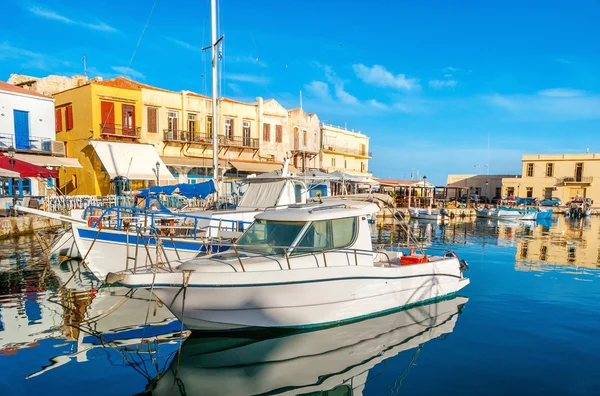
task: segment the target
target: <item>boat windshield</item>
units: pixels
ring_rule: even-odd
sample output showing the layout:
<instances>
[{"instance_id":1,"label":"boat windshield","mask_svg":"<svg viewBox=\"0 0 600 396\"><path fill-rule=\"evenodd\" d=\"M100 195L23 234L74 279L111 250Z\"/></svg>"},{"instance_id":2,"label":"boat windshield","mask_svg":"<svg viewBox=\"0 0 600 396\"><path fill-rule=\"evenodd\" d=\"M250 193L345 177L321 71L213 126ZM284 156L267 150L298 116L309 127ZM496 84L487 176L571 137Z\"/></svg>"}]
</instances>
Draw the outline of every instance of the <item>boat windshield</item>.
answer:
<instances>
[{"instance_id":1,"label":"boat windshield","mask_svg":"<svg viewBox=\"0 0 600 396\"><path fill-rule=\"evenodd\" d=\"M238 240L237 244L240 250L265 254L269 254L284 255L284 249L280 247L290 247L302 230L306 222L284 222L276 221L256 220Z\"/></svg>"}]
</instances>

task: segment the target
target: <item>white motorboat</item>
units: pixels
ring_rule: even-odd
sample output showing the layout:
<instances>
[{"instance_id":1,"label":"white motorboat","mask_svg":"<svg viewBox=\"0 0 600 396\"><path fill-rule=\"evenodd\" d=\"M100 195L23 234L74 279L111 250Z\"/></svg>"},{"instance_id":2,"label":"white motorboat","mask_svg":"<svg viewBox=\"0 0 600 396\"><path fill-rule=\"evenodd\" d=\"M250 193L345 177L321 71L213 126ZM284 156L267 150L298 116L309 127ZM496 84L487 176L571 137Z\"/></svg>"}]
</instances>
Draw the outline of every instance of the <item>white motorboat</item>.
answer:
<instances>
[{"instance_id":1,"label":"white motorboat","mask_svg":"<svg viewBox=\"0 0 600 396\"><path fill-rule=\"evenodd\" d=\"M535 220L535 213L529 214L521 211L515 210L505 210L494 208L486 208L482 209L476 209L476 216L480 218L517 220L518 219L530 220ZM524 217L528 217L533 215L533 219L526 218Z\"/></svg>"},{"instance_id":2,"label":"white motorboat","mask_svg":"<svg viewBox=\"0 0 600 396\"><path fill-rule=\"evenodd\" d=\"M372 368L401 353L413 350L409 370L428 341L453 332L463 305L469 300L463 297L458 297L343 326L336 326L318 331L296 332L282 336L269 336L265 338L249 337L190 338L184 343L179 356L174 357L170 368L155 379L147 386L146 393L154 395L178 395L183 394L236 396L265 394L294 395L340 394L357 396L363 394L367 379L373 377ZM403 376L402 371L397 371L392 377Z\"/></svg>"},{"instance_id":3,"label":"white motorboat","mask_svg":"<svg viewBox=\"0 0 600 396\"><path fill-rule=\"evenodd\" d=\"M373 251L367 216L378 211L378 206L372 203L352 201L332 201L327 203L300 205L277 211L267 211L257 216L255 221L228 252L209 255L180 262L170 271L150 267L135 271L126 271L108 276L108 282L120 281L125 287L150 289L191 331L219 331L254 328L308 328L325 326L363 319L454 294L470 282L462 275L466 265L451 250L437 256L423 254L403 256L399 251Z\"/></svg>"},{"instance_id":4,"label":"white motorboat","mask_svg":"<svg viewBox=\"0 0 600 396\"><path fill-rule=\"evenodd\" d=\"M436 209L418 208L409 208L409 213L411 218L426 220L441 221L449 221L449 217L447 213L441 211Z\"/></svg>"}]
</instances>

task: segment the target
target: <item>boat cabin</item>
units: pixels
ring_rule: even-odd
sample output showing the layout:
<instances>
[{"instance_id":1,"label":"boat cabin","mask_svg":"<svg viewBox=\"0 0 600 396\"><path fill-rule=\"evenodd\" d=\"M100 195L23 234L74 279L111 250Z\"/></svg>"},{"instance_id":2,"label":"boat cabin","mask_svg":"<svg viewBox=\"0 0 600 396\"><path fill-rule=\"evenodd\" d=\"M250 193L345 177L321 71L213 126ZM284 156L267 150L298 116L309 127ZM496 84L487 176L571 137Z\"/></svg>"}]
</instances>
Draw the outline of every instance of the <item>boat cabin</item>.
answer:
<instances>
[{"instance_id":1,"label":"boat cabin","mask_svg":"<svg viewBox=\"0 0 600 396\"><path fill-rule=\"evenodd\" d=\"M230 266L229 271L262 271L270 269L292 269L356 265L373 265L373 251L368 217L379 211L379 207L375 203L352 201L329 201L325 203L318 203L292 206L283 210L269 210L257 215L254 222L236 242L235 249L203 258L193 259L177 268L182 269L193 269L197 271L227 271Z\"/></svg>"}]
</instances>

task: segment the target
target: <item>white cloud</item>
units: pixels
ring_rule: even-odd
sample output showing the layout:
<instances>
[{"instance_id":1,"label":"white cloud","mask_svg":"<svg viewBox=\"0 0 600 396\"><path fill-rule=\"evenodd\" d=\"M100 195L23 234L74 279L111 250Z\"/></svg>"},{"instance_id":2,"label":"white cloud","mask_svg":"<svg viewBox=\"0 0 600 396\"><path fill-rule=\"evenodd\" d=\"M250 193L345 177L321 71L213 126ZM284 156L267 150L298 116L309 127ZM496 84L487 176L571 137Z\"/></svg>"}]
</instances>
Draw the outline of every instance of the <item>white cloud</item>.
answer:
<instances>
[{"instance_id":1,"label":"white cloud","mask_svg":"<svg viewBox=\"0 0 600 396\"><path fill-rule=\"evenodd\" d=\"M227 81L228 80L251 83L258 84L267 84L271 81L267 77L248 74L242 74L244 73L237 74L233 74L225 74L224 77Z\"/></svg>"},{"instance_id":2,"label":"white cloud","mask_svg":"<svg viewBox=\"0 0 600 396\"><path fill-rule=\"evenodd\" d=\"M203 49L202 48L197 46L195 46L187 42L177 39L170 37L165 37L167 40L185 49L194 51L199 52Z\"/></svg>"},{"instance_id":3,"label":"white cloud","mask_svg":"<svg viewBox=\"0 0 600 396\"><path fill-rule=\"evenodd\" d=\"M117 29L101 21L94 22L78 21L60 14L54 11L43 8L35 5L31 5L28 9L28 11L35 15L40 17L46 19L57 21L61 23L80 26L88 29L106 32L117 32Z\"/></svg>"},{"instance_id":4,"label":"white cloud","mask_svg":"<svg viewBox=\"0 0 600 396\"><path fill-rule=\"evenodd\" d=\"M440 89L454 87L458 84L456 80L439 80L435 79L437 80L430 80L429 82L429 86L434 89Z\"/></svg>"},{"instance_id":5,"label":"white cloud","mask_svg":"<svg viewBox=\"0 0 600 396\"><path fill-rule=\"evenodd\" d=\"M7 59L20 60L19 69L35 69L48 71L49 70L55 71L56 69L66 67L72 67L71 63L62 59L57 58L47 54L35 52L14 46L7 42L2 42L0 45L0 60Z\"/></svg>"},{"instance_id":6,"label":"white cloud","mask_svg":"<svg viewBox=\"0 0 600 396\"><path fill-rule=\"evenodd\" d=\"M234 95L239 95L243 94L243 92L240 88L238 84L232 83L228 83L227 85Z\"/></svg>"},{"instance_id":7,"label":"white cloud","mask_svg":"<svg viewBox=\"0 0 600 396\"><path fill-rule=\"evenodd\" d=\"M32 13L43 18L48 19L55 20L64 23L71 24L75 24L76 22L68 18L53 11L43 9L37 6L33 5L27 9Z\"/></svg>"},{"instance_id":8,"label":"white cloud","mask_svg":"<svg viewBox=\"0 0 600 396\"><path fill-rule=\"evenodd\" d=\"M373 107L382 110L387 110L388 108L388 106L374 99L372 99L367 102Z\"/></svg>"},{"instance_id":9,"label":"white cloud","mask_svg":"<svg viewBox=\"0 0 600 396\"><path fill-rule=\"evenodd\" d=\"M565 88L555 88L543 90L538 92L538 95L542 96L551 97L576 97L585 95L585 91Z\"/></svg>"},{"instance_id":10,"label":"white cloud","mask_svg":"<svg viewBox=\"0 0 600 396\"><path fill-rule=\"evenodd\" d=\"M355 64L353 67L357 77L366 83L381 87L388 87L401 90L409 91L419 89L420 86L417 78L408 78L403 74L394 75L390 72L380 65L376 65L369 67L362 64Z\"/></svg>"},{"instance_id":11,"label":"white cloud","mask_svg":"<svg viewBox=\"0 0 600 396\"><path fill-rule=\"evenodd\" d=\"M341 83L340 84L336 84L335 88L335 92L336 96L342 103L349 104L358 104L358 99L354 96L344 90L344 85L345 84Z\"/></svg>"},{"instance_id":12,"label":"white cloud","mask_svg":"<svg viewBox=\"0 0 600 396\"><path fill-rule=\"evenodd\" d=\"M331 96L329 91L329 87L327 83L320 81L313 81L310 83L304 85L304 89L309 93L318 98L326 100L331 100Z\"/></svg>"},{"instance_id":13,"label":"white cloud","mask_svg":"<svg viewBox=\"0 0 600 396\"><path fill-rule=\"evenodd\" d=\"M572 61L562 58L556 58L555 61L559 63L566 64L576 64L574 63L576 62Z\"/></svg>"},{"instance_id":14,"label":"white cloud","mask_svg":"<svg viewBox=\"0 0 600 396\"><path fill-rule=\"evenodd\" d=\"M522 121L551 122L573 120L596 120L600 119L600 95L594 95L581 93L555 92L549 92L542 91L546 94L518 95L493 95L484 97L485 101L492 106L509 112L515 118Z\"/></svg>"},{"instance_id":15,"label":"white cloud","mask_svg":"<svg viewBox=\"0 0 600 396\"><path fill-rule=\"evenodd\" d=\"M135 70L131 68L128 68L124 66L112 66L114 67L110 68L121 75L135 79L145 79L145 75L140 72Z\"/></svg>"}]
</instances>

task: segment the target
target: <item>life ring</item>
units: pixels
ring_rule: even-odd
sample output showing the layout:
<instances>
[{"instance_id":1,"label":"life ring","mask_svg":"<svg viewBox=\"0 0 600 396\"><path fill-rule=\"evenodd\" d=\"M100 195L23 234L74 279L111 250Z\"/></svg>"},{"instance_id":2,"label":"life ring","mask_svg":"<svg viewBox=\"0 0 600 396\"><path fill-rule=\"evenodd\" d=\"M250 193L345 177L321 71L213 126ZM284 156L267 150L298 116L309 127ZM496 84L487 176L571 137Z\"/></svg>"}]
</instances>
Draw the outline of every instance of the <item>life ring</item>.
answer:
<instances>
[{"instance_id":1,"label":"life ring","mask_svg":"<svg viewBox=\"0 0 600 396\"><path fill-rule=\"evenodd\" d=\"M88 218L88 227L93 227L93 223L95 223L97 228L102 228L102 221L98 221L99 219L99 217L95 216L90 216L92 217Z\"/></svg>"}]
</instances>

